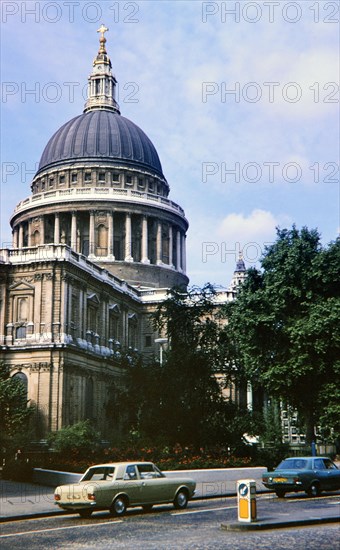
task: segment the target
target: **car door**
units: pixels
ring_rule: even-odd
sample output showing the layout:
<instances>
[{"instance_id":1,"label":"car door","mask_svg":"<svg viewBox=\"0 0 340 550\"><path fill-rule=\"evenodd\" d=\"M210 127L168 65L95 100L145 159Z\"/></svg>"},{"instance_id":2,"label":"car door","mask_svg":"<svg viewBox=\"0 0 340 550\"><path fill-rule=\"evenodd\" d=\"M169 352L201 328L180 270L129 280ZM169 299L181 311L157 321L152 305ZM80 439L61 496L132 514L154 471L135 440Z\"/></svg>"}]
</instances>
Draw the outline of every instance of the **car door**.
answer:
<instances>
[{"instance_id":1,"label":"car door","mask_svg":"<svg viewBox=\"0 0 340 550\"><path fill-rule=\"evenodd\" d=\"M142 502L142 494L141 496L142 482L139 477L136 466L131 464L126 466L125 472L123 478L122 487L124 492L128 495L131 506Z\"/></svg>"},{"instance_id":2,"label":"car door","mask_svg":"<svg viewBox=\"0 0 340 550\"><path fill-rule=\"evenodd\" d=\"M171 493L168 479L150 464L150 465L141 464L137 466L138 468L142 483L141 494L144 503L153 504L164 502L168 502L171 498Z\"/></svg>"},{"instance_id":3,"label":"car door","mask_svg":"<svg viewBox=\"0 0 340 550\"><path fill-rule=\"evenodd\" d=\"M325 458L321 460L323 460L326 471L326 478L325 480L326 484L325 488L329 490L335 490L340 488L340 471L336 466L330 459L326 458Z\"/></svg>"},{"instance_id":4,"label":"car door","mask_svg":"<svg viewBox=\"0 0 340 550\"><path fill-rule=\"evenodd\" d=\"M314 477L320 482L320 486L322 490L328 489L328 473L323 459L321 458L315 458L313 461L313 469Z\"/></svg>"}]
</instances>

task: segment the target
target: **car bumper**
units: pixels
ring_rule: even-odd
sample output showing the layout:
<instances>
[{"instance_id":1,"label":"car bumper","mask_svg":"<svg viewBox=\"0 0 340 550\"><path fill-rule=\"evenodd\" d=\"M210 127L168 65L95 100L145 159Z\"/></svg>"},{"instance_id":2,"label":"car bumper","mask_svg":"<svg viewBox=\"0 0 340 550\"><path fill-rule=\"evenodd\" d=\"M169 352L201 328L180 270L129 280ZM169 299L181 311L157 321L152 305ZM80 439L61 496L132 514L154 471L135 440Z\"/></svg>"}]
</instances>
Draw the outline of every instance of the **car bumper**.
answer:
<instances>
[{"instance_id":1,"label":"car bumper","mask_svg":"<svg viewBox=\"0 0 340 550\"><path fill-rule=\"evenodd\" d=\"M71 502L73 503L65 502L57 502L57 500L54 504L65 510L70 510L75 509L79 510L82 509L86 509L95 508L96 506L96 502Z\"/></svg>"},{"instance_id":2,"label":"car bumper","mask_svg":"<svg viewBox=\"0 0 340 550\"><path fill-rule=\"evenodd\" d=\"M274 491L277 490L283 490L287 492L291 491L295 491L295 492L299 491L303 491L304 489L302 482L272 483L263 482L263 485L270 490Z\"/></svg>"}]
</instances>

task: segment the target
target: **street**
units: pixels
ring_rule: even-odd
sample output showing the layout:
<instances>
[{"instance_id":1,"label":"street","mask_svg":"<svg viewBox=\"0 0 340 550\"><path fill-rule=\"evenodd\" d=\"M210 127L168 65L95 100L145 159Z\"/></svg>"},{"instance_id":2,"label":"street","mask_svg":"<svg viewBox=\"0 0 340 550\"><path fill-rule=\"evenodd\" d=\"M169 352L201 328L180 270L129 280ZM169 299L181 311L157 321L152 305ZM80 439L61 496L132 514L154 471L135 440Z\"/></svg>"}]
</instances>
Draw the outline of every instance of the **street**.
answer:
<instances>
[{"instance_id":1,"label":"street","mask_svg":"<svg viewBox=\"0 0 340 550\"><path fill-rule=\"evenodd\" d=\"M9 548L46 549L53 548L64 549L103 549L116 548L152 550L207 549L264 549L325 550L334 550L339 547L339 523L258 531L229 532L222 529L221 524L237 521L237 503L235 497L228 497L207 500L191 501L186 511L176 511L171 505L155 507L152 512L147 514L138 509L130 509L122 519L111 518L107 512L97 512L88 520L81 519L78 515L70 515L20 521L13 521L2 524L0 541L2 550ZM340 495L335 493L315 499L310 499L302 495L292 495L288 498L279 499L271 495L258 496L258 519L275 515L287 519L300 515L307 512L312 517L330 516L334 512L334 516L339 515Z\"/></svg>"}]
</instances>

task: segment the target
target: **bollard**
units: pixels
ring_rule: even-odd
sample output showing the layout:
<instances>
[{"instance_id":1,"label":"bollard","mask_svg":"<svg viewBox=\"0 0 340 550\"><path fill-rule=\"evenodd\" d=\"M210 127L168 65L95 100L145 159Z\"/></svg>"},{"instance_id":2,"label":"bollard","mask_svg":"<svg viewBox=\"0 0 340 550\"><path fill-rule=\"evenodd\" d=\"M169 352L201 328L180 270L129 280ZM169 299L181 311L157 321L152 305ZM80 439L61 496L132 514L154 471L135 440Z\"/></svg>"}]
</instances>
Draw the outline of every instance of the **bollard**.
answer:
<instances>
[{"instance_id":1,"label":"bollard","mask_svg":"<svg viewBox=\"0 0 340 550\"><path fill-rule=\"evenodd\" d=\"M253 522L257 520L256 499L256 480L246 479L244 480L238 480L237 483L238 510L238 521L243 522Z\"/></svg>"}]
</instances>

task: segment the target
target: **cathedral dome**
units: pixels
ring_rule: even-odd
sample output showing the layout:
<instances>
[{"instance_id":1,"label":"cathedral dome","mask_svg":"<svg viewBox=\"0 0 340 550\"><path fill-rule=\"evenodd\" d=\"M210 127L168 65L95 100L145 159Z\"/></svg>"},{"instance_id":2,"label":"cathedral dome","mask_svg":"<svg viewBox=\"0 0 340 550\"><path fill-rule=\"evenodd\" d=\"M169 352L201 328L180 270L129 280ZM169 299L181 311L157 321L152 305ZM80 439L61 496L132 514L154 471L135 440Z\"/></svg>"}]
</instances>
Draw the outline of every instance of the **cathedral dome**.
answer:
<instances>
[{"instance_id":1,"label":"cathedral dome","mask_svg":"<svg viewBox=\"0 0 340 550\"><path fill-rule=\"evenodd\" d=\"M133 285L156 288L164 288L187 285L185 240L188 224L183 209L169 198L169 185L163 174L161 163L154 145L145 133L133 122L122 116L116 98L117 81L113 73L110 59L106 51L104 34L108 29L101 24L98 53L93 62L93 69L88 78L88 94L83 113L62 125L49 140L42 154L38 170L31 183L32 196L18 205L11 219L13 230L14 248L48 245L69 247L73 252L104 268L115 277Z\"/></svg>"},{"instance_id":2,"label":"cathedral dome","mask_svg":"<svg viewBox=\"0 0 340 550\"><path fill-rule=\"evenodd\" d=\"M59 167L67 163L81 161L107 161L117 165L131 166L152 171L163 178L162 167L156 149L145 133L135 124L115 111L97 109L89 111L72 119L62 126L51 138L44 149L39 166L38 173L48 168Z\"/></svg>"}]
</instances>

